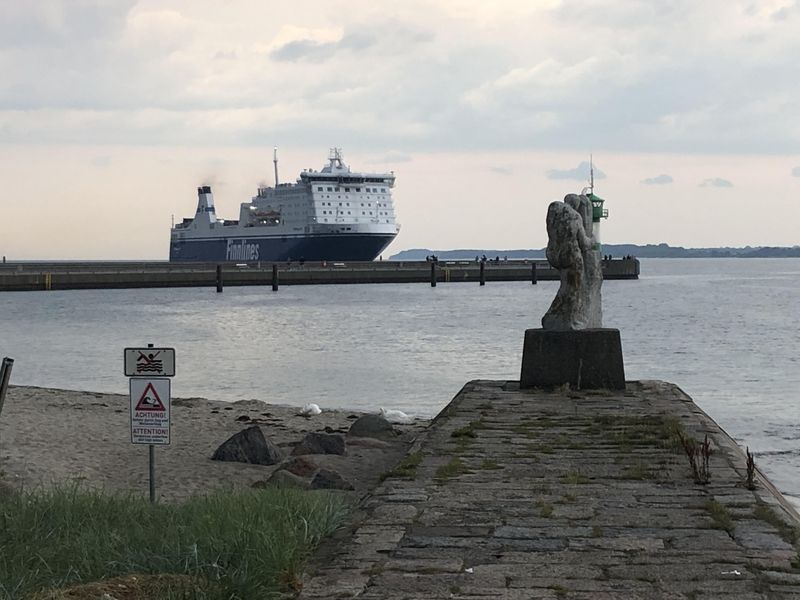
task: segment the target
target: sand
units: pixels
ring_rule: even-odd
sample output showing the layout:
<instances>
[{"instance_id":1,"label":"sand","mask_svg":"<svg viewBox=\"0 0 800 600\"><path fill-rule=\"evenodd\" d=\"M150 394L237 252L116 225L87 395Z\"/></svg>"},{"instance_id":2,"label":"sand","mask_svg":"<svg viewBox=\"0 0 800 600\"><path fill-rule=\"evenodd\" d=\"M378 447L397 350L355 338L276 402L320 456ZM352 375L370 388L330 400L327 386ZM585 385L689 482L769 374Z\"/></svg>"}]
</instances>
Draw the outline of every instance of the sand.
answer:
<instances>
[{"instance_id":1,"label":"sand","mask_svg":"<svg viewBox=\"0 0 800 600\"><path fill-rule=\"evenodd\" d=\"M133 445L130 440L129 397L125 395L19 386L9 388L0 419L0 481L6 486L28 489L77 481L90 487L148 495L148 445ZM221 488L248 486L267 479L275 467L209 460L215 449L231 435L253 424L259 425L266 436L288 453L306 432L319 431L346 433L351 423L363 413L323 410L322 414L308 418L298 415L298 407L272 405L256 400L231 403L197 398L185 398L172 400L171 445L155 447L157 498L170 501ZM426 425L426 421L417 421L410 425L395 425L402 435L390 443L366 439L348 439L346 456L309 455L318 465L336 470L356 487L354 494L363 495L378 483L381 474L392 468L404 455L414 438Z\"/></svg>"}]
</instances>

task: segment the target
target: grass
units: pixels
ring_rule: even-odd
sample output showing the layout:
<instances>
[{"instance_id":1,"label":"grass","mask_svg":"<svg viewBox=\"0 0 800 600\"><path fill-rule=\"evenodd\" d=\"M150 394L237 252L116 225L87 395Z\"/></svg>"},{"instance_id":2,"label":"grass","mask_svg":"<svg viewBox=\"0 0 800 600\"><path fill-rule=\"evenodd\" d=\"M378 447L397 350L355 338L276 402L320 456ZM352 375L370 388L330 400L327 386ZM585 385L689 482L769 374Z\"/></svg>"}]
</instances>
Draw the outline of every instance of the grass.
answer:
<instances>
[{"instance_id":1,"label":"grass","mask_svg":"<svg viewBox=\"0 0 800 600\"><path fill-rule=\"evenodd\" d=\"M503 469L503 467L493 460L488 459L484 459L480 465L479 469L490 470L494 470Z\"/></svg>"},{"instance_id":2,"label":"grass","mask_svg":"<svg viewBox=\"0 0 800 600\"><path fill-rule=\"evenodd\" d=\"M472 421L467 425L461 428L454 430L451 434L451 438L461 438L465 437L469 438L473 438L477 437L477 430L484 428L484 425L482 421L478 420L479 421Z\"/></svg>"},{"instance_id":3,"label":"grass","mask_svg":"<svg viewBox=\"0 0 800 600\"><path fill-rule=\"evenodd\" d=\"M76 486L26 493L0 501L0 597L10 600L26 598L95 598L102 594L71 596L42 591L126 576L131 580L158 584L158 595L129 595L124 598L195 598L208 600L266 598L285 590L297 589L304 561L320 540L343 523L349 510L343 499L331 494L290 489L270 489L221 492L175 504L152 504L141 498L87 490ZM191 596L184 593L187 585L193 589Z\"/></svg>"},{"instance_id":4,"label":"grass","mask_svg":"<svg viewBox=\"0 0 800 600\"><path fill-rule=\"evenodd\" d=\"M651 479L655 476L643 462L638 462L633 465L626 467L621 474L621 479L634 480L642 480Z\"/></svg>"},{"instance_id":5,"label":"grass","mask_svg":"<svg viewBox=\"0 0 800 600\"><path fill-rule=\"evenodd\" d=\"M539 508L539 516L543 518L547 518L551 517L553 512L553 508L552 504L546 502L540 499L536 501L535 505Z\"/></svg>"},{"instance_id":6,"label":"grass","mask_svg":"<svg viewBox=\"0 0 800 600\"><path fill-rule=\"evenodd\" d=\"M461 459L462 458L455 456L457 457L452 457L448 463L439 467L435 474L435 479L441 482L443 482L450 478L456 477L460 475L468 472L468 470Z\"/></svg>"},{"instance_id":7,"label":"grass","mask_svg":"<svg viewBox=\"0 0 800 600\"><path fill-rule=\"evenodd\" d=\"M785 541L793 545L800 539L800 532L797 527L793 526L780 517L776 511L765 504L759 503L755 508L753 512L755 517L760 520L765 521L777 529L780 536Z\"/></svg>"},{"instance_id":8,"label":"grass","mask_svg":"<svg viewBox=\"0 0 800 600\"><path fill-rule=\"evenodd\" d=\"M674 416L663 413L655 415L627 416L623 415L603 415L596 417L586 430L587 433L601 435L612 443L629 449L634 447L653 446L667 448L677 452L681 451L680 435L685 432L680 420Z\"/></svg>"},{"instance_id":9,"label":"grass","mask_svg":"<svg viewBox=\"0 0 800 600\"><path fill-rule=\"evenodd\" d=\"M381 477L381 482L390 477L398 477L414 479L416 475L417 468L421 462L423 457L421 452L415 452L408 455L403 459L391 470L385 473Z\"/></svg>"},{"instance_id":10,"label":"grass","mask_svg":"<svg viewBox=\"0 0 800 600\"><path fill-rule=\"evenodd\" d=\"M568 484L585 484L589 482L589 478L579 472L574 470L570 470L565 473L561 476L561 482Z\"/></svg>"},{"instance_id":11,"label":"grass","mask_svg":"<svg viewBox=\"0 0 800 600\"><path fill-rule=\"evenodd\" d=\"M713 523L712 528L719 529L726 531L731 536L736 526L730 513L722 504L715 500L712 499L705 503L705 509L708 511Z\"/></svg>"}]
</instances>

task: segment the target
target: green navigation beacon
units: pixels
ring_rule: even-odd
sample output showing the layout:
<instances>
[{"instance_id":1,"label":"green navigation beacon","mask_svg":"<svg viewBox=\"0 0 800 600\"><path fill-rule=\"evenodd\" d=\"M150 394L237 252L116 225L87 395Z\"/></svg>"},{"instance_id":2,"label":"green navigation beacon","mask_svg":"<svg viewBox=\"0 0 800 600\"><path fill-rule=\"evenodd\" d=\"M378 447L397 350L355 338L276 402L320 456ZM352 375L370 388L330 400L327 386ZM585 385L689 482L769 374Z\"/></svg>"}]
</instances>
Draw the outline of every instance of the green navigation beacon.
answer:
<instances>
[{"instance_id":1,"label":"green navigation beacon","mask_svg":"<svg viewBox=\"0 0 800 600\"><path fill-rule=\"evenodd\" d=\"M592 203L593 211L593 233L595 240L595 244L594 248L597 252L601 252L600 223L600 218L608 219L608 209L602 208L605 200L594 194L593 190L594 186L593 167L593 161L590 154L590 186L582 191L582 194L587 196Z\"/></svg>"}]
</instances>

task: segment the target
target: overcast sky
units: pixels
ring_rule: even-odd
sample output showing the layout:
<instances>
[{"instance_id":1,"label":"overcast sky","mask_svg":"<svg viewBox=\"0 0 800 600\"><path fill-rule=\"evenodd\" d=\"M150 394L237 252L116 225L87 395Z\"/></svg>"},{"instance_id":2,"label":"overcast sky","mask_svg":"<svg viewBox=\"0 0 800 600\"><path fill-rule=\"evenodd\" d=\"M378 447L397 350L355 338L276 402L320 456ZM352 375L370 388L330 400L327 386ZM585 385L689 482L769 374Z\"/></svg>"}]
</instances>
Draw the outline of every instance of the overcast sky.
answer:
<instances>
[{"instance_id":1,"label":"overcast sky","mask_svg":"<svg viewBox=\"0 0 800 600\"><path fill-rule=\"evenodd\" d=\"M800 0L735 1L503 0L380 3L366 0L269 2L237 0L37 0L4 3L0 16L0 253L12 258L167 258L170 219L193 215L198 184L212 184L219 217L237 218L239 202L248 201L259 183L271 181L271 148L279 146L282 180L292 180L303 167L322 168L330 146L340 146L353 170L394 170L398 178L394 194L402 231L386 254L409 248L520 248L545 246L544 218L548 202L583 187L590 152L603 176L595 181L611 215L603 227L603 241L700 245L797 245L800 194Z\"/></svg>"}]
</instances>

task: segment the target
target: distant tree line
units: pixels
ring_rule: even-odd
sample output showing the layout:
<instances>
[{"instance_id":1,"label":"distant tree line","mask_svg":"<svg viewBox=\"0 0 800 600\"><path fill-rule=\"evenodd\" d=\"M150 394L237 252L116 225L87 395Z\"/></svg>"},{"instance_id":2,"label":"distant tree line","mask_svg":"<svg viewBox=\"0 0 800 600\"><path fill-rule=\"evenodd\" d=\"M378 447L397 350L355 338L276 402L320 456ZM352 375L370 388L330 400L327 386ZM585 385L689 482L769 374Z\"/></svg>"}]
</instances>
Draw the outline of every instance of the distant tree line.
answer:
<instances>
[{"instance_id":1,"label":"distant tree line","mask_svg":"<svg viewBox=\"0 0 800 600\"><path fill-rule=\"evenodd\" d=\"M646 245L626 244L602 244L602 253L614 257L633 256L639 258L718 258L722 257L747 258L800 257L800 246L786 247L749 247L686 248L663 243ZM404 250L390 257L390 260L423 260L434 253L440 260L454 260L473 259L477 256L500 257L511 259L545 258L545 249L521 249L511 250L489 249L474 249L434 250L425 248Z\"/></svg>"}]
</instances>

